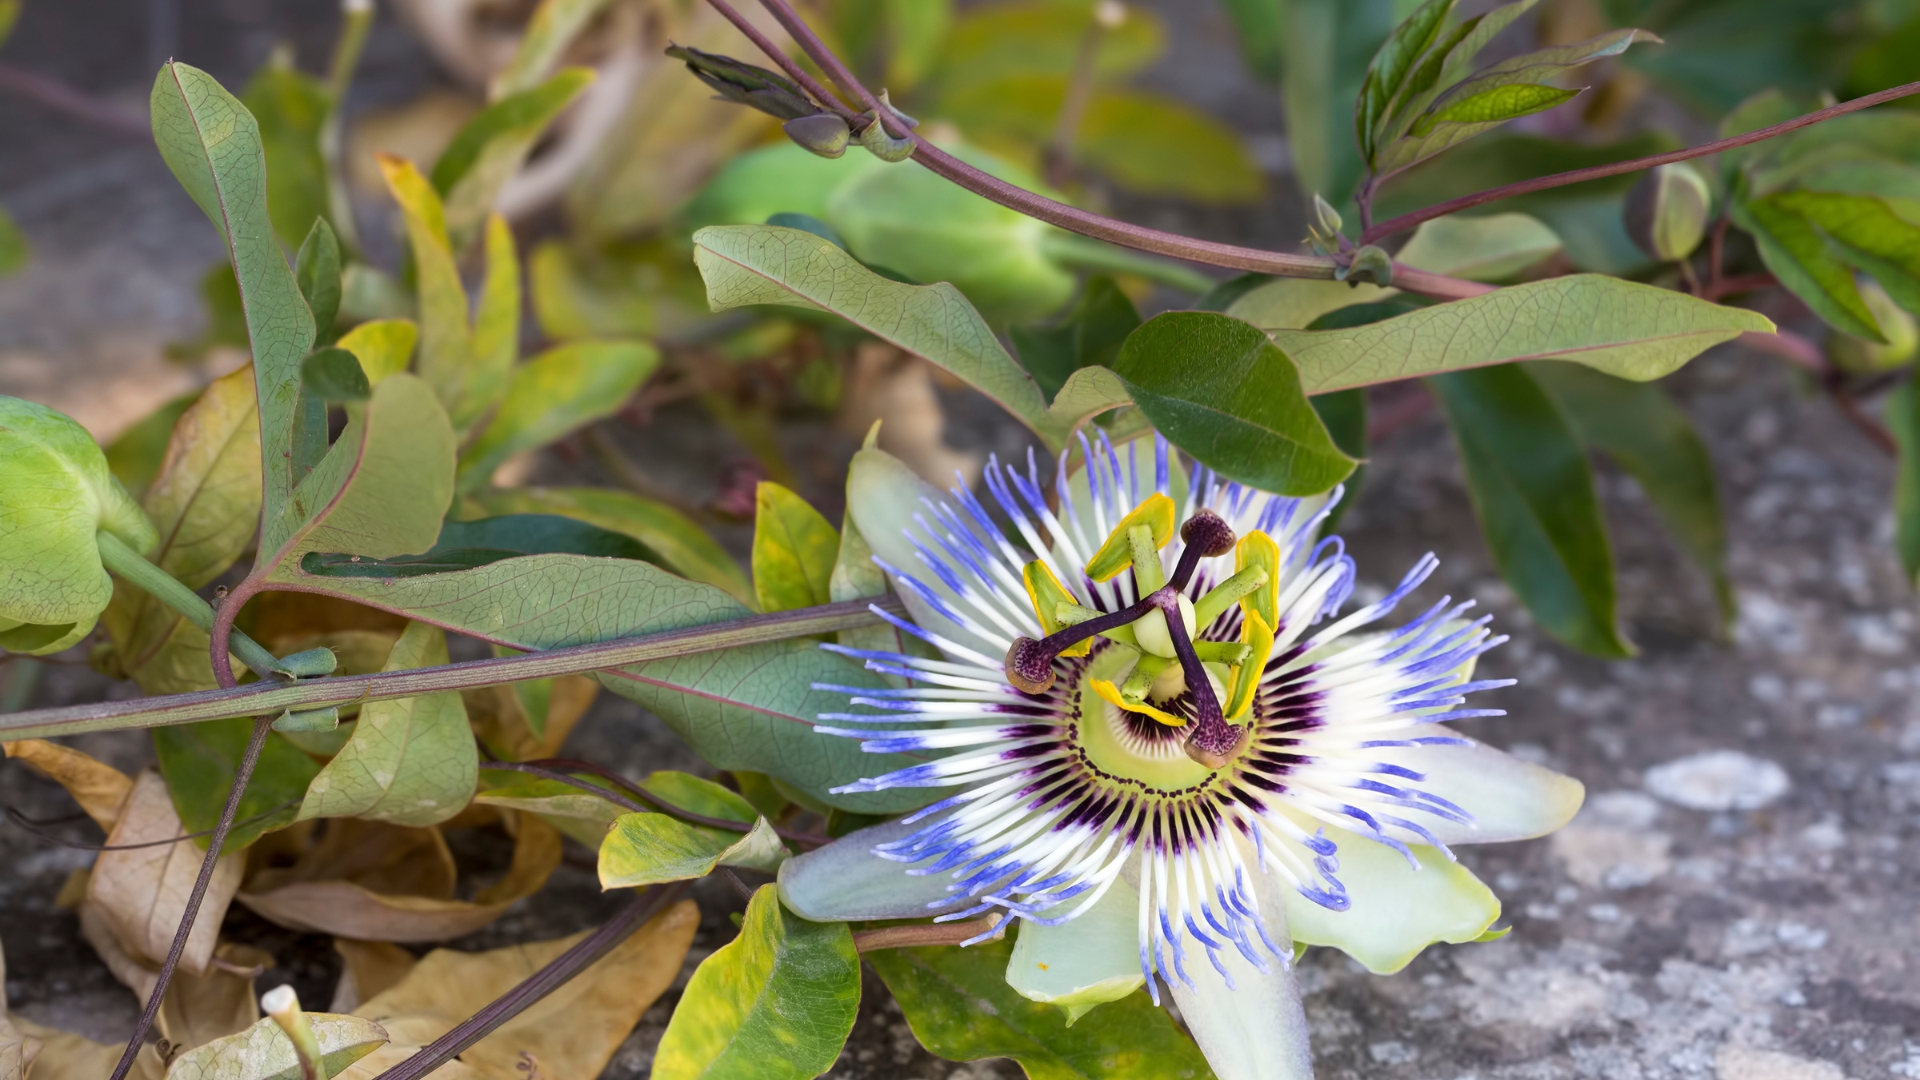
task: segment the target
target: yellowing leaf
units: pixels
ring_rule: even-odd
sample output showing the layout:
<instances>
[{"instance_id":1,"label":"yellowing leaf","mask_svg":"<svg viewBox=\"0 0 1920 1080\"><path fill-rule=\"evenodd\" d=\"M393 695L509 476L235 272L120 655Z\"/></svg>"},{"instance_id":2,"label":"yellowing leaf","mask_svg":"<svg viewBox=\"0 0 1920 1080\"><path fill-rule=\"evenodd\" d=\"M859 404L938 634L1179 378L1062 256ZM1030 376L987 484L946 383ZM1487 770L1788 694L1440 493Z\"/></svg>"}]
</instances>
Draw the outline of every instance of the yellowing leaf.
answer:
<instances>
[{"instance_id":1,"label":"yellowing leaf","mask_svg":"<svg viewBox=\"0 0 1920 1080\"><path fill-rule=\"evenodd\" d=\"M598 1076L643 1013L675 979L699 922L698 907L684 899L655 917L602 958L432 1074L438 1080L527 1080L527 1064L555 1080ZM438 949L422 958L397 985L363 1003L353 1013L379 1022L396 1040L339 1075L335 1080L371 1080L524 980L585 936L584 932L571 937L475 953Z\"/></svg>"},{"instance_id":2,"label":"yellowing leaf","mask_svg":"<svg viewBox=\"0 0 1920 1080\"><path fill-rule=\"evenodd\" d=\"M433 389L449 414L457 409L472 348L467 298L449 240L444 206L434 188L411 162L385 154L378 161L388 188L403 212L412 253L419 309L420 349L417 372Z\"/></svg>"},{"instance_id":3,"label":"yellowing leaf","mask_svg":"<svg viewBox=\"0 0 1920 1080\"><path fill-rule=\"evenodd\" d=\"M190 842L101 851L89 880L87 900L101 911L122 943L139 956L156 962L167 954L199 870L205 850ZM182 825L164 781L156 771L140 774L107 841L110 846L136 845L183 836L188 832ZM181 957L182 968L203 973L212 957L221 921L240 882L243 856L231 852L220 857Z\"/></svg>"},{"instance_id":4,"label":"yellowing leaf","mask_svg":"<svg viewBox=\"0 0 1920 1080\"><path fill-rule=\"evenodd\" d=\"M620 816L599 844L599 875L603 889L630 887L701 877L723 864L771 872L788 854L771 825L759 817L750 832L741 833L688 823L665 813L631 813Z\"/></svg>"},{"instance_id":5,"label":"yellowing leaf","mask_svg":"<svg viewBox=\"0 0 1920 1080\"><path fill-rule=\"evenodd\" d=\"M0 743L5 757L20 760L38 772L61 784L80 807L104 830L111 831L120 816L121 809L134 787L134 781L124 773L76 749L42 740L22 740Z\"/></svg>"},{"instance_id":6,"label":"yellowing leaf","mask_svg":"<svg viewBox=\"0 0 1920 1080\"><path fill-rule=\"evenodd\" d=\"M755 893L738 937L706 959L692 977L661 1041L654 1062L653 1080L731 1080L740 1076L766 1080L807 1080L826 1071L838 1057L853 1024L860 997L860 961L846 923L810 923L783 910L774 885L766 885Z\"/></svg>"},{"instance_id":7,"label":"yellowing leaf","mask_svg":"<svg viewBox=\"0 0 1920 1080\"><path fill-rule=\"evenodd\" d=\"M361 817L419 827L450 819L468 804L475 788L478 754L459 693L448 692L364 705L352 737L310 784L298 817ZM383 670L392 671L447 664L448 657L444 632L428 624L415 622L394 645Z\"/></svg>"},{"instance_id":8,"label":"yellowing leaf","mask_svg":"<svg viewBox=\"0 0 1920 1080\"><path fill-rule=\"evenodd\" d=\"M244 1031L192 1049L172 1061L167 1073L169 1080L300 1080L303 1074L292 1041L271 1018L263 1018ZM386 1030L361 1017L321 1013L305 1014L322 1054L321 1063L328 1076L335 1076L388 1041Z\"/></svg>"},{"instance_id":9,"label":"yellowing leaf","mask_svg":"<svg viewBox=\"0 0 1920 1080\"><path fill-rule=\"evenodd\" d=\"M342 336L335 345L354 354L369 382L375 386L388 376L407 370L419 337L418 325L408 319L385 319L363 323Z\"/></svg>"},{"instance_id":10,"label":"yellowing leaf","mask_svg":"<svg viewBox=\"0 0 1920 1080\"><path fill-rule=\"evenodd\" d=\"M800 496L777 484L763 481L757 487L755 526L752 550L754 587L760 609L767 613L825 604L831 601L830 581L841 539L831 524Z\"/></svg>"}]
</instances>

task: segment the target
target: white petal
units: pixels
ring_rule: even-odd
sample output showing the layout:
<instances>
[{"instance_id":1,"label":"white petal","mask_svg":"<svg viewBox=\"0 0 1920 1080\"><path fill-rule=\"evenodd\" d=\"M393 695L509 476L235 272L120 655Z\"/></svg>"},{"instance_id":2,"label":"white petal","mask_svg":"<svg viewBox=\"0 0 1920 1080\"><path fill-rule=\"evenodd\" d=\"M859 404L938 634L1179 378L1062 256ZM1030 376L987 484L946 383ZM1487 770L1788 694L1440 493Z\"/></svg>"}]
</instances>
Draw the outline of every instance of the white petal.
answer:
<instances>
[{"instance_id":1,"label":"white petal","mask_svg":"<svg viewBox=\"0 0 1920 1080\"><path fill-rule=\"evenodd\" d=\"M1431 847L1412 846L1422 866L1416 870L1399 851L1349 831L1328 827L1326 836L1338 844L1339 878L1348 891L1352 906L1344 912L1334 912L1292 891L1285 896L1290 929L1296 943L1336 947L1378 974L1398 972L1428 945L1437 942L1461 943L1477 939L1501 913L1499 899L1469 871Z\"/></svg>"},{"instance_id":2,"label":"white petal","mask_svg":"<svg viewBox=\"0 0 1920 1080\"><path fill-rule=\"evenodd\" d=\"M1425 774L1425 781L1409 785L1446 799L1473 815L1471 823L1462 824L1423 814L1406 815L1425 825L1439 842L1447 845L1518 840L1543 836L1564 826L1578 811L1584 799L1584 786L1577 780L1469 739L1467 745L1407 747L1381 751L1381 759ZM1437 727L1419 733L1454 736L1458 733Z\"/></svg>"},{"instance_id":3,"label":"white petal","mask_svg":"<svg viewBox=\"0 0 1920 1080\"><path fill-rule=\"evenodd\" d=\"M938 552L914 520L915 514L928 514L922 498L945 501L945 494L922 480L898 459L876 448L859 451L851 463L847 487L849 511L876 558L922 583L958 612L967 613L968 609L924 562L906 532L910 529L934 551ZM1003 656L1010 642L988 640L943 616L913 590L894 581L896 591L900 593L915 625L993 658ZM955 573L968 576L972 573L963 566L955 566Z\"/></svg>"},{"instance_id":4,"label":"white petal","mask_svg":"<svg viewBox=\"0 0 1920 1080\"><path fill-rule=\"evenodd\" d=\"M1017 939L1007 970L1007 981L1014 990L1033 1001L1059 1005L1067 1011L1070 1023L1097 1005L1125 998L1145 984L1138 958L1138 893L1124 881L1117 881L1094 906L1068 922L1049 926L1021 919ZM1067 901L1059 910L1070 910L1074 901Z\"/></svg>"},{"instance_id":5,"label":"white petal","mask_svg":"<svg viewBox=\"0 0 1920 1080\"><path fill-rule=\"evenodd\" d=\"M1311 1080L1313 1074L1308 1031L1292 966L1269 956L1265 975L1230 950L1222 955L1236 983L1232 990L1199 949L1190 942L1187 969L1198 989L1191 989L1177 979L1171 981L1172 997L1218 1080ZM1258 881L1259 905L1270 935L1283 949L1288 941L1283 885L1277 875L1267 873Z\"/></svg>"},{"instance_id":6,"label":"white petal","mask_svg":"<svg viewBox=\"0 0 1920 1080\"><path fill-rule=\"evenodd\" d=\"M823 847L784 862L777 873L780 896L786 907L800 917L815 921L925 918L938 913L927 905L952 898L946 887L952 882L948 875L910 876L907 864L879 858L870 851L874 846L902 839L918 830L921 826L891 822L857 831Z\"/></svg>"}]
</instances>

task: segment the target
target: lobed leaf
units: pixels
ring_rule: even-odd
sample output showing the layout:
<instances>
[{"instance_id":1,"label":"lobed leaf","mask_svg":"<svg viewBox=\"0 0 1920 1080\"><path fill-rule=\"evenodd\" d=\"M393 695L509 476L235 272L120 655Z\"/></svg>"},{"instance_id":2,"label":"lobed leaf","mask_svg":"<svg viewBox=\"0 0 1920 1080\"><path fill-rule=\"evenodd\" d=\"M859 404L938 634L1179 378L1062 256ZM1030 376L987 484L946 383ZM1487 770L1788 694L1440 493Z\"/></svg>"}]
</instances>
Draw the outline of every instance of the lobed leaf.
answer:
<instances>
[{"instance_id":1,"label":"lobed leaf","mask_svg":"<svg viewBox=\"0 0 1920 1080\"><path fill-rule=\"evenodd\" d=\"M1326 491L1352 472L1355 463L1336 447L1306 397L1295 364L1255 326L1224 315L1207 312L1173 312L1156 317L1127 338L1113 367L1144 414L1168 439L1223 476L1280 494L1305 495Z\"/></svg>"},{"instance_id":2,"label":"lobed leaf","mask_svg":"<svg viewBox=\"0 0 1920 1080\"><path fill-rule=\"evenodd\" d=\"M1429 307L1371 325L1336 331L1268 330L1274 342L1298 366L1301 382L1309 394L1520 360L1549 358L1573 360L1609 374L1640 382L1664 376L1708 348L1747 332L1772 332L1773 323L1755 312L1712 304L1672 291L1596 275L1574 275L1518 285L1475 297Z\"/></svg>"},{"instance_id":3,"label":"lobed leaf","mask_svg":"<svg viewBox=\"0 0 1920 1080\"><path fill-rule=\"evenodd\" d=\"M653 1067L654 1080L810 1080L833 1066L852 1028L860 1000L860 959L846 923L810 923L786 912L777 898L777 886L765 885L753 895L738 937L705 960L693 975L659 1043Z\"/></svg>"},{"instance_id":4,"label":"lobed leaf","mask_svg":"<svg viewBox=\"0 0 1920 1080\"><path fill-rule=\"evenodd\" d=\"M1617 628L1613 567L1604 523L1588 465L1580 445L1550 398L1522 367L1506 365L1431 377L1429 384L1439 398L1452 427L1474 505L1495 564L1541 626L1562 641L1600 657L1626 657L1634 653Z\"/></svg>"},{"instance_id":5,"label":"lobed leaf","mask_svg":"<svg viewBox=\"0 0 1920 1080\"><path fill-rule=\"evenodd\" d=\"M297 478L288 464L292 454L299 384L298 364L311 347L315 334L313 321L274 235L268 212L266 163L259 126L244 106L203 71L171 61L160 70L150 100L156 144L171 171L214 224L227 246L242 303L254 360L260 420L263 485L262 524L268 530L286 514Z\"/></svg>"},{"instance_id":6,"label":"lobed leaf","mask_svg":"<svg viewBox=\"0 0 1920 1080\"><path fill-rule=\"evenodd\" d=\"M1163 1010L1139 992L1096 1008L1070 1025L1062 1010L1023 998L1008 985L1007 970L1014 946L1005 940L962 948L882 949L865 955L899 1003L916 1038L931 1052L948 1060L968 1061L1011 1056L1032 1080L1167 1080L1186 1078L1211 1080L1213 1074L1197 1046Z\"/></svg>"}]
</instances>

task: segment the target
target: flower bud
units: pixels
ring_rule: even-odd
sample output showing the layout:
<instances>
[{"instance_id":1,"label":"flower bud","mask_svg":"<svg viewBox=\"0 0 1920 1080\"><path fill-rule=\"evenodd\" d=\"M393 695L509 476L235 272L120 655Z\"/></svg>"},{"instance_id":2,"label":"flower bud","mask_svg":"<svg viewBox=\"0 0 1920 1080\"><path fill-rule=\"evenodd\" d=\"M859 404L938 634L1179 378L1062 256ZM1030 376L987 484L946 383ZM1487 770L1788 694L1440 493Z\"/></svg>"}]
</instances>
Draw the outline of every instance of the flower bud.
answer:
<instances>
[{"instance_id":1,"label":"flower bud","mask_svg":"<svg viewBox=\"0 0 1920 1080\"><path fill-rule=\"evenodd\" d=\"M0 648L38 656L66 649L89 633L111 598L113 586L99 554L95 533L106 530L138 552L151 549L159 539L152 524L108 469L103 452L81 425L56 410L20 399L0 396Z\"/></svg>"},{"instance_id":2,"label":"flower bud","mask_svg":"<svg viewBox=\"0 0 1920 1080\"><path fill-rule=\"evenodd\" d=\"M1651 257L1665 263L1686 259L1698 246L1705 234L1712 205L1711 191L1704 177L1688 163L1679 162L1650 169L1633 188L1627 198L1624 211L1627 232L1636 244Z\"/></svg>"},{"instance_id":3,"label":"flower bud","mask_svg":"<svg viewBox=\"0 0 1920 1080\"><path fill-rule=\"evenodd\" d=\"M831 159L842 157L851 141L851 131L846 121L831 113L820 113L815 115L797 118L786 122L782 128L793 142L818 156Z\"/></svg>"},{"instance_id":4,"label":"flower bud","mask_svg":"<svg viewBox=\"0 0 1920 1080\"><path fill-rule=\"evenodd\" d=\"M1394 269L1393 259L1383 249L1373 245L1365 245L1355 251L1348 265L1336 271L1336 279L1356 285L1362 282L1370 282L1384 288L1392 284Z\"/></svg>"},{"instance_id":5,"label":"flower bud","mask_svg":"<svg viewBox=\"0 0 1920 1080\"><path fill-rule=\"evenodd\" d=\"M1870 279L1863 279L1858 282L1860 295L1886 338L1884 344L1846 334L1834 334L1829 347L1829 354L1837 366L1846 371L1858 374L1874 374L1894 370L1912 363L1920 349L1920 325L1912 314L1897 305L1878 283Z\"/></svg>"}]
</instances>

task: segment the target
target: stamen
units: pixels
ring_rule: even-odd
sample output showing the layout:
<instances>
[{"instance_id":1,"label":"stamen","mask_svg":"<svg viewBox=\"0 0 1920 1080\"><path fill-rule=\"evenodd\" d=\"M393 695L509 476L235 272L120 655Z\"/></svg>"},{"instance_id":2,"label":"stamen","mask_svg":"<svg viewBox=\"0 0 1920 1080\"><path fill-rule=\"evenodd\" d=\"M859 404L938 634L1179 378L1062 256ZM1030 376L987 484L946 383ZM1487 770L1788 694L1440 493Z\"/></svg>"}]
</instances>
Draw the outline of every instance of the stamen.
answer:
<instances>
[{"instance_id":1,"label":"stamen","mask_svg":"<svg viewBox=\"0 0 1920 1080\"><path fill-rule=\"evenodd\" d=\"M1181 536L1185 544L1169 582L1176 590L1185 590L1202 557L1216 557L1233 550L1235 539L1231 526L1212 510L1201 508L1181 526Z\"/></svg>"}]
</instances>

